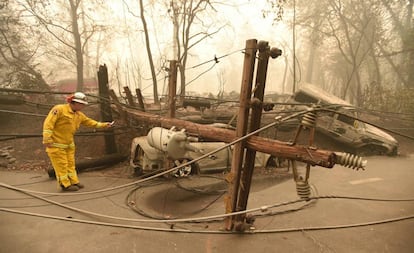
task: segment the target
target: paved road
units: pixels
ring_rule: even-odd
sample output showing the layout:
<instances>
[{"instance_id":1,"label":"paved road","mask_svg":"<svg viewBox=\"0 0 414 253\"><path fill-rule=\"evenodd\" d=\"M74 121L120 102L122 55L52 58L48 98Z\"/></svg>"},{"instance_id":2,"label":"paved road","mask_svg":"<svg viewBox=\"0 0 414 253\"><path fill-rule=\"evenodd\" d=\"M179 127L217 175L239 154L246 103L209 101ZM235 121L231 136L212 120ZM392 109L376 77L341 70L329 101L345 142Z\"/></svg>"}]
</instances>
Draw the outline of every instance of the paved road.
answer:
<instances>
[{"instance_id":1,"label":"paved road","mask_svg":"<svg viewBox=\"0 0 414 253\"><path fill-rule=\"evenodd\" d=\"M49 200L91 212L87 214L65 208L38 198L4 187L6 185L42 192L57 192L55 183L42 173L30 172L0 171L0 180L3 184L0 190L0 252L192 252L414 252L414 246L414 201L390 201L414 199L414 157L369 157L366 171L356 171L339 166L329 169L318 167L313 168L310 177L313 188L313 196L327 197L331 196L337 198L322 198L308 202L288 204L262 212L255 212L254 233L242 234L228 234L222 230L223 221L188 223L154 223L137 213L154 216L181 218L213 216L223 214L222 182L216 178L205 180L182 181L182 186L196 185L200 182L209 182L214 185L215 194L188 193L174 183L163 180L149 183L139 188L132 186L94 194L49 196L41 195ZM275 178L272 173L266 178L256 177L249 201L249 209L258 208L297 200L294 181L289 178ZM82 192L111 188L132 182L137 179L111 176L103 172L88 172L80 175L87 188ZM357 200L348 197L360 197L366 199L380 199L389 201ZM126 206L127 201L137 207L134 211ZM95 213L104 214L111 217L95 217ZM143 219L147 222L138 222L124 219ZM114 219L122 216L124 220Z\"/></svg>"}]
</instances>

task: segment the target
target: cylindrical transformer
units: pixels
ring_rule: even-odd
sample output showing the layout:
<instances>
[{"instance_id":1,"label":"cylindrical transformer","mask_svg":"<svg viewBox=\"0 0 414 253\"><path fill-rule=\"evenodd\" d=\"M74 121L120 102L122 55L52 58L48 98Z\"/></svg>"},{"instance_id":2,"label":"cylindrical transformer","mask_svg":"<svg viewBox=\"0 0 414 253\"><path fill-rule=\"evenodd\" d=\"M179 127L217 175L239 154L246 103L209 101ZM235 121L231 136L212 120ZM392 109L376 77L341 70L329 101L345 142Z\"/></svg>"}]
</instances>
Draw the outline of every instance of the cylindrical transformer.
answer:
<instances>
[{"instance_id":1,"label":"cylindrical transformer","mask_svg":"<svg viewBox=\"0 0 414 253\"><path fill-rule=\"evenodd\" d=\"M162 151L166 152L168 157L172 159L177 159L184 158L187 151L197 152L198 150L194 147L189 144L190 137L187 136L184 129L181 131L175 131L174 128L168 129L163 128L159 127L153 127L147 135L147 141L152 147Z\"/></svg>"}]
</instances>

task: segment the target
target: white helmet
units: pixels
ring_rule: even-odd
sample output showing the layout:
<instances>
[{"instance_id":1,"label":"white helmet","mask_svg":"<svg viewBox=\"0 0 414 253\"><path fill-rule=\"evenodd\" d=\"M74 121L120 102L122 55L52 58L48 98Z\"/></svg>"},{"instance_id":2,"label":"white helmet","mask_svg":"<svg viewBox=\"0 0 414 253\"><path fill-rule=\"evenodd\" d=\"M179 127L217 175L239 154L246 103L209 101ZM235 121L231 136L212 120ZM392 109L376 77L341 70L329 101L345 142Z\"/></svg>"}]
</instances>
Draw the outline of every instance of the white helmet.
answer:
<instances>
[{"instance_id":1,"label":"white helmet","mask_svg":"<svg viewBox=\"0 0 414 253\"><path fill-rule=\"evenodd\" d=\"M87 105L89 103L86 100L86 95L84 93L80 92L75 92L73 95L72 101L75 102Z\"/></svg>"}]
</instances>

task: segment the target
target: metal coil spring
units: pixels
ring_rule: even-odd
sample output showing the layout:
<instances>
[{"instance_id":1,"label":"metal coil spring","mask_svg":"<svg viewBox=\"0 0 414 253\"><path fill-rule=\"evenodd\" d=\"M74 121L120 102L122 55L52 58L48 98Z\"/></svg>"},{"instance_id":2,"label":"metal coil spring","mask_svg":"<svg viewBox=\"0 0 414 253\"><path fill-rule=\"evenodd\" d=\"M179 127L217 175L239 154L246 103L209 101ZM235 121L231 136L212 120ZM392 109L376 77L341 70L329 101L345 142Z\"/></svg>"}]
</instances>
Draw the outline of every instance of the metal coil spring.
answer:
<instances>
[{"instance_id":1,"label":"metal coil spring","mask_svg":"<svg viewBox=\"0 0 414 253\"><path fill-rule=\"evenodd\" d=\"M309 184L308 181L301 180L297 180L299 181L296 181L296 188L298 196L302 199L307 199L309 198L311 193L311 189Z\"/></svg>"},{"instance_id":2,"label":"metal coil spring","mask_svg":"<svg viewBox=\"0 0 414 253\"><path fill-rule=\"evenodd\" d=\"M367 163L367 161L366 160L362 160L362 157L355 155L347 153L336 153L338 160L337 158L337 163L346 167L358 170L361 169L363 169L364 170Z\"/></svg>"},{"instance_id":3,"label":"metal coil spring","mask_svg":"<svg viewBox=\"0 0 414 253\"><path fill-rule=\"evenodd\" d=\"M302 125L307 127L312 128L315 126L316 122L317 115L316 114L314 111L310 111L303 115L301 123Z\"/></svg>"}]
</instances>

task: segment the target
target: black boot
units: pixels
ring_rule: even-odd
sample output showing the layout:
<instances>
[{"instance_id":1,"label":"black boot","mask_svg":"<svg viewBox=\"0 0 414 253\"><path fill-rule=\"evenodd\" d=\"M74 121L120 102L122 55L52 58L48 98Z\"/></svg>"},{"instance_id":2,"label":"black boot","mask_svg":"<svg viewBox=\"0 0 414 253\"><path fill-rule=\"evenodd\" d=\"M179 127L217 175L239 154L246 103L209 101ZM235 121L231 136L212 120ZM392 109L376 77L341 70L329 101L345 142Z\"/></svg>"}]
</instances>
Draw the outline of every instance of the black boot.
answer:
<instances>
[{"instance_id":1,"label":"black boot","mask_svg":"<svg viewBox=\"0 0 414 253\"><path fill-rule=\"evenodd\" d=\"M75 185L71 185L67 187L61 186L63 192L64 191L78 191L79 189L79 187Z\"/></svg>"}]
</instances>

